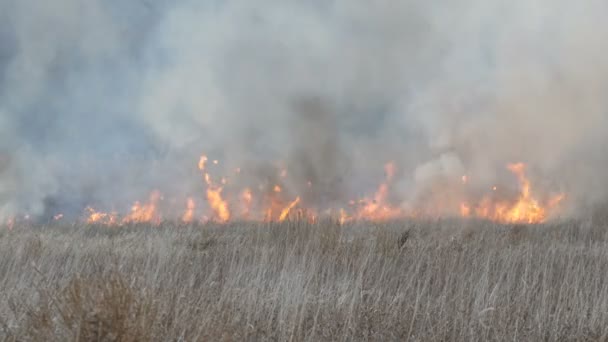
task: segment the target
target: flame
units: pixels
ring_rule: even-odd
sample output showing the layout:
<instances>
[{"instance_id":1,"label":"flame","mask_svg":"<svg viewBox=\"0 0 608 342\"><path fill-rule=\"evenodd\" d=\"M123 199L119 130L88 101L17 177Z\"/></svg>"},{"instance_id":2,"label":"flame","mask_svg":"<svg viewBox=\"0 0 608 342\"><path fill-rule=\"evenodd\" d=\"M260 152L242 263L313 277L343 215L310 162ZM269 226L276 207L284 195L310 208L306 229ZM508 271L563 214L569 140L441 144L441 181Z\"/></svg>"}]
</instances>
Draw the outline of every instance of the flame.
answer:
<instances>
[{"instance_id":1,"label":"flame","mask_svg":"<svg viewBox=\"0 0 608 342\"><path fill-rule=\"evenodd\" d=\"M129 214L123 218L122 222L123 224L134 223L145 223L149 222L159 224L161 220L157 212L157 207L158 203L162 196L159 191L155 190L150 195L149 202L142 205L138 201L133 205Z\"/></svg>"},{"instance_id":2,"label":"flame","mask_svg":"<svg viewBox=\"0 0 608 342\"><path fill-rule=\"evenodd\" d=\"M117 214L115 213L106 213L97 211L91 207L87 207L85 210L88 214L86 222L89 224L97 224L110 225L114 225L118 223Z\"/></svg>"},{"instance_id":3,"label":"flame","mask_svg":"<svg viewBox=\"0 0 608 342\"><path fill-rule=\"evenodd\" d=\"M221 222L227 222L230 218L230 213L227 202L223 200L222 195L222 188L220 187L215 188L210 186L207 190L207 198L210 205L215 215L217 220Z\"/></svg>"},{"instance_id":4,"label":"flame","mask_svg":"<svg viewBox=\"0 0 608 342\"><path fill-rule=\"evenodd\" d=\"M182 221L185 223L191 223L193 220L194 215L194 211L196 208L196 204L193 198L189 197L187 201L186 211L184 213L182 217Z\"/></svg>"},{"instance_id":5,"label":"flame","mask_svg":"<svg viewBox=\"0 0 608 342\"><path fill-rule=\"evenodd\" d=\"M287 207L283 209L279 217L279 222L281 222L285 220L288 216L291 210L300 202L300 198L298 196L295 200L290 203Z\"/></svg>"},{"instance_id":6,"label":"flame","mask_svg":"<svg viewBox=\"0 0 608 342\"><path fill-rule=\"evenodd\" d=\"M344 213L340 213L340 221L343 222L349 221L357 219L364 220L387 220L405 216L402 209L394 206L388 202L388 197L391 183L394 176L396 168L394 162L388 162L384 167L386 177L384 182L380 184L374 195L373 199L365 198L361 199L357 202L362 205L354 215L350 216ZM356 201L350 201L351 205L355 205Z\"/></svg>"},{"instance_id":7,"label":"flame","mask_svg":"<svg viewBox=\"0 0 608 342\"><path fill-rule=\"evenodd\" d=\"M303 193L296 193L290 185L294 183L284 166L276 166L276 174L284 179L281 183L269 186L265 183L252 184L238 178L242 172L241 167L230 169L230 178L219 173L218 169L207 170L208 156L201 155L198 162L198 167L202 174L204 189L201 194L201 198L206 198L207 206L200 206L202 221L211 220L222 223L235 219L282 222L291 217L316 222L319 217L334 217L342 224L355 220L380 221L411 217L434 217L444 215L483 219L506 223L542 223L554 214L556 209L565 198L563 193L547 198L536 195L530 181L526 175L526 165L522 163L507 164L507 169L514 175L518 185L517 194L506 194L496 186L489 188L487 195L477 195L475 200L469 198L476 194L469 190L472 178L467 173L448 182L458 190L458 197L450 197L448 189L439 192L439 197L423 203L394 203L392 191L397 170L395 162L389 162L384 165L384 177L371 195L346 200L341 207L339 202L327 207L318 207L311 203L314 194L312 181L308 180L302 185ZM99 212L91 208L87 208L87 222L110 225L120 225L135 222L145 222L157 224L161 221L161 193L153 190L147 203L135 202L129 212L123 216L113 213ZM198 197L186 197L186 207L181 216L182 221L188 223L196 220L195 215ZM213 165L219 165L220 161L212 160Z\"/></svg>"},{"instance_id":8,"label":"flame","mask_svg":"<svg viewBox=\"0 0 608 342\"><path fill-rule=\"evenodd\" d=\"M59 220L63 219L64 215L60 213L61 214L57 214L53 216L53 220L55 221L59 221Z\"/></svg>"},{"instance_id":9,"label":"flame","mask_svg":"<svg viewBox=\"0 0 608 342\"><path fill-rule=\"evenodd\" d=\"M529 224L542 223L546 221L549 215L561 202L565 198L565 194L559 194L550 198L544 205L532 195L531 184L526 175L526 165L522 163L507 164L507 169L517 177L519 185L519 193L517 198L514 202L502 201L494 201L488 196L484 197L472 211L469 203L461 203L461 216L466 217L473 216L479 218L505 223L525 223ZM491 190L496 191L498 187L494 186Z\"/></svg>"},{"instance_id":10,"label":"flame","mask_svg":"<svg viewBox=\"0 0 608 342\"><path fill-rule=\"evenodd\" d=\"M207 187L206 194L209 205L214 213L214 218L220 222L227 222L230 218L230 213L227 202L222 198L223 187L219 186L213 184L210 174L205 172L203 176ZM200 157L199 164L199 169L204 172L205 170L205 164L208 158L204 155ZM222 177L221 182L222 184L226 184L227 180ZM214 164L218 164L217 160L213 160Z\"/></svg>"}]
</instances>

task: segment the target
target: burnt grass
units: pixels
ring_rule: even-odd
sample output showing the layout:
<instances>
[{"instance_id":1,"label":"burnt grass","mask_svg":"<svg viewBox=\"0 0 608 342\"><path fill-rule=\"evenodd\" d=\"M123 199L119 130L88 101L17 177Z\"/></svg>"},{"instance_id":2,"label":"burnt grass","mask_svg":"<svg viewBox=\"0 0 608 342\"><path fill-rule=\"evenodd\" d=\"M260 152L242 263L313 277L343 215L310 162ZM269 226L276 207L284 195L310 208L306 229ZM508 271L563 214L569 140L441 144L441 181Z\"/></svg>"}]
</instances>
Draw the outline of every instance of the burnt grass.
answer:
<instances>
[{"instance_id":1,"label":"burnt grass","mask_svg":"<svg viewBox=\"0 0 608 342\"><path fill-rule=\"evenodd\" d=\"M608 246L605 222L574 221L537 225L501 225L479 221L444 220L440 221L399 221L387 223L355 223L343 226L330 221L311 224L305 222L184 225L168 222L157 227L142 225L115 227L57 224L48 226L0 228L0 341L231 341L256 340L287 341L350 341L354 340L433 341L603 341L608 339Z\"/></svg>"}]
</instances>

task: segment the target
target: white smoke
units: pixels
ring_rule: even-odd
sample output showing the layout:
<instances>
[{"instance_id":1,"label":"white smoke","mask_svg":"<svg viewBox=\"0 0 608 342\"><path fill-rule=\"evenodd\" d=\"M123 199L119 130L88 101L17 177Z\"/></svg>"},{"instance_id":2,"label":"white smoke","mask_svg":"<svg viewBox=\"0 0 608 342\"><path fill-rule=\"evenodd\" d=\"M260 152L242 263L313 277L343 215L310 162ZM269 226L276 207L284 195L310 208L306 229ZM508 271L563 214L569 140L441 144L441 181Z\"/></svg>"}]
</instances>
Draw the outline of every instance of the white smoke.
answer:
<instances>
[{"instance_id":1,"label":"white smoke","mask_svg":"<svg viewBox=\"0 0 608 342\"><path fill-rule=\"evenodd\" d=\"M608 102L603 98L608 89L608 25L603 18L608 6L605 2L466 0L450 2L406 1L263 1L145 1L139 2L64 0L44 4L33 0L6 0L0 6L0 220L15 214L49 215L56 211L79 213L87 204L120 209L156 188L178 199L202 191L196 164L198 154L206 152L221 160L225 170L250 166L256 170L250 177L267 177L263 164L283 161L295 177L288 186L297 193L311 180L320 187L312 200L332 204L372 190L382 176L382 164L393 159L400 169L394 192L399 201L410 202L436 181L459 181L464 172L480 187L502 181L505 164L521 160L529 165L538 185L568 193L569 202L583 206L606 200L604 168L608 161L602 150L607 142Z\"/></svg>"}]
</instances>

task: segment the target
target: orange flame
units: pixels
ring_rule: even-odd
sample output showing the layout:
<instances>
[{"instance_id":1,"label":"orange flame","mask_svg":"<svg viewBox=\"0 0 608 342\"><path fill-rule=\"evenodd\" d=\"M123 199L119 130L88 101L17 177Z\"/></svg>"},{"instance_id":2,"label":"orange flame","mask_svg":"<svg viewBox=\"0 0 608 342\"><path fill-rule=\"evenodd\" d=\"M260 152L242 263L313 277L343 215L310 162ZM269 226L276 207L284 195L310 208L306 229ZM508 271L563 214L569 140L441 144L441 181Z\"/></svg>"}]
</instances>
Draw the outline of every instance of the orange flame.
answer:
<instances>
[{"instance_id":1,"label":"orange flame","mask_svg":"<svg viewBox=\"0 0 608 342\"><path fill-rule=\"evenodd\" d=\"M365 198L358 201L359 203L363 205L353 217L343 214L341 214L340 221L345 222L353 219L374 220L379 220L381 221L393 219L404 215L402 208L395 207L388 202L389 188L391 182L395 174L396 168L394 162L389 162L384 166L386 177L385 182L380 185L372 199ZM355 204L352 200L351 204Z\"/></svg>"},{"instance_id":2,"label":"orange flame","mask_svg":"<svg viewBox=\"0 0 608 342\"><path fill-rule=\"evenodd\" d=\"M318 217L336 217L341 224L351 221L360 220L381 221L409 217L417 217L443 215L458 215L465 218L478 218L507 223L540 223L546 221L563 200L566 195L560 194L541 201L533 192L530 180L526 176L526 165L522 163L508 164L507 169L515 175L519 186L519 192L511 200L499 199L504 194L494 185L487 195L473 201L462 200L471 178L467 174L452 180L459 193L455 195L460 197L442 196L431 201L429 207L410 203L393 203L391 193L397 169L395 163L391 162L384 165L385 179L381 181L373 195L350 200L343 206L323 208L308 205L309 198L316 196L310 180L306 181L305 194L293 193L295 187L288 187L290 178L279 184L267 186L264 182L253 188L248 187L238 188L239 181L234 181L233 177L240 177L241 168L232 169L230 178L209 173L206 169L208 161L207 156L203 155L198 160L198 168L202 171L208 208L200 217L224 223L234 218L239 219L282 222L291 216L295 217L294 208L298 207L297 214L298 219L304 219L315 223ZM121 219L116 213L108 213L98 212L91 208L87 208L87 222L111 225L138 222L160 223L161 218L159 206L161 198L160 192L153 191L148 202L143 204L136 202L129 213ZM182 222L191 222L195 220L196 203L192 197L187 199L186 208L181 217ZM278 165L276 171L281 178L288 178L287 168ZM224 197L234 193L234 204L229 201L233 196ZM212 160L213 164L219 165L219 161Z\"/></svg>"},{"instance_id":3,"label":"orange flame","mask_svg":"<svg viewBox=\"0 0 608 342\"><path fill-rule=\"evenodd\" d=\"M230 213L227 202L222 198L222 193L223 189L221 186L217 186L213 184L211 177L206 171L204 174L204 179L207 186L206 194L208 202L214 214L215 219L221 222L227 222L230 218ZM208 159L205 155L202 155L199 160L198 166L201 171L205 171L205 165ZM222 177L221 182L222 184L226 184L227 180ZM213 164L219 164L219 161L213 160Z\"/></svg>"},{"instance_id":4,"label":"orange flame","mask_svg":"<svg viewBox=\"0 0 608 342\"><path fill-rule=\"evenodd\" d=\"M88 224L94 224L113 225L117 224L117 214L113 213L109 213L99 212L90 207L88 207L85 209L88 214L87 220L86 220Z\"/></svg>"},{"instance_id":5,"label":"orange flame","mask_svg":"<svg viewBox=\"0 0 608 342\"><path fill-rule=\"evenodd\" d=\"M191 198L191 197L187 199L187 205L186 210L183 215L181 220L185 223L191 223L193 220L194 215L194 211L196 208L196 204L193 198Z\"/></svg>"},{"instance_id":6,"label":"orange flame","mask_svg":"<svg viewBox=\"0 0 608 342\"><path fill-rule=\"evenodd\" d=\"M220 187L214 188L216 187L209 187L207 190L207 198L210 205L214 213L217 220L221 222L227 222L230 218L230 213L227 202L223 200L221 193L223 189Z\"/></svg>"},{"instance_id":7,"label":"orange flame","mask_svg":"<svg viewBox=\"0 0 608 342\"><path fill-rule=\"evenodd\" d=\"M290 203L287 207L283 209L279 217L279 222L281 222L285 220L288 216L290 211L300 202L300 198L298 196L295 200Z\"/></svg>"},{"instance_id":8,"label":"orange flame","mask_svg":"<svg viewBox=\"0 0 608 342\"><path fill-rule=\"evenodd\" d=\"M530 224L537 223L541 223L546 221L550 212L554 210L565 197L565 194L559 194L548 200L546 204L541 204L532 194L530 182L525 173L526 166L522 163L507 164L508 170L512 172L518 179L520 191L517 200L512 203L504 201L493 202L489 197L484 197L474 209L474 216L478 218L487 219L504 223L526 223ZM471 215L471 206L467 203L461 203L461 216L468 217ZM498 187L494 186L491 190L496 191Z\"/></svg>"},{"instance_id":9,"label":"orange flame","mask_svg":"<svg viewBox=\"0 0 608 342\"><path fill-rule=\"evenodd\" d=\"M123 224L134 223L144 223L149 222L159 224L161 219L157 212L157 207L158 203L162 196L159 191L155 190L150 195L149 202L142 205L138 201L132 206L130 214L129 214L122 219Z\"/></svg>"}]
</instances>

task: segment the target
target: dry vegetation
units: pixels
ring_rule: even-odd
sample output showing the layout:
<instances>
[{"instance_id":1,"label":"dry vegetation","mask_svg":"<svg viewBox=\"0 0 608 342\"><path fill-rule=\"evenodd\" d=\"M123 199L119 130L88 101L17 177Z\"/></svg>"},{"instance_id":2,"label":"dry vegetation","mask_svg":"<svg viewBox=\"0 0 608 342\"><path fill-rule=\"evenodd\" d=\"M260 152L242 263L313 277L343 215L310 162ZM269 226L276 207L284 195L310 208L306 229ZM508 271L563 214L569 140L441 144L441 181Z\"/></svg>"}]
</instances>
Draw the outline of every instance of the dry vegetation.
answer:
<instances>
[{"instance_id":1,"label":"dry vegetation","mask_svg":"<svg viewBox=\"0 0 608 342\"><path fill-rule=\"evenodd\" d=\"M327 222L314 225L295 222L280 224L232 224L228 226L176 226L168 223L160 227L133 226L118 229L90 226L17 227L11 231L0 229L0 339L11 341L140 341L343 340L401 340L424 341L469 340L553 341L574 340L602 341L608 338L608 249L606 229L602 224L564 223L542 226L500 226L483 222L444 221L438 222L397 222L389 224L359 224L343 227Z\"/></svg>"}]
</instances>

